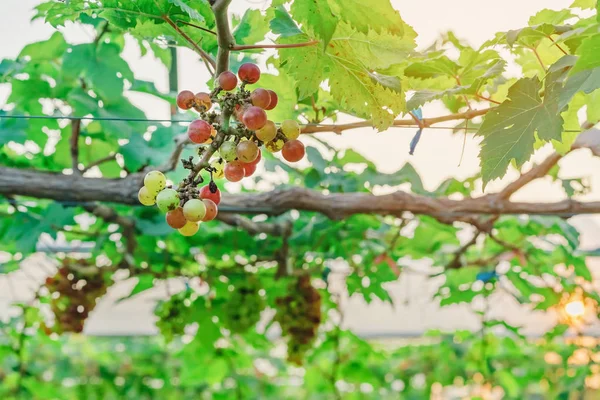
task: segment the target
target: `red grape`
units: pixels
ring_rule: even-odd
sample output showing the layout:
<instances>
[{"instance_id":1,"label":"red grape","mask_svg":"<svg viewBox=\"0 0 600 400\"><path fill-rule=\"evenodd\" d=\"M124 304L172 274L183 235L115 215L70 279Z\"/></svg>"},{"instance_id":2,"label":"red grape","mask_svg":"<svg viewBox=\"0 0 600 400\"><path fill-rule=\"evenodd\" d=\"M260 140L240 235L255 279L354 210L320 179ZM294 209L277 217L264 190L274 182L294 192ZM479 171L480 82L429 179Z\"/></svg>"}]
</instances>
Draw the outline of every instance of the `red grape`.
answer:
<instances>
[{"instance_id":1,"label":"red grape","mask_svg":"<svg viewBox=\"0 0 600 400\"><path fill-rule=\"evenodd\" d=\"M179 93L177 97L176 102L179 108L186 110L188 110L192 108L194 104L195 95L190 91L188 90L184 90Z\"/></svg>"},{"instance_id":2,"label":"red grape","mask_svg":"<svg viewBox=\"0 0 600 400\"><path fill-rule=\"evenodd\" d=\"M258 164L248 163L244 163L243 166L244 172L244 176L247 177L251 176L256 171L257 165Z\"/></svg>"},{"instance_id":3,"label":"red grape","mask_svg":"<svg viewBox=\"0 0 600 400\"><path fill-rule=\"evenodd\" d=\"M166 221L170 227L174 228L175 229L179 229L183 227L186 223L187 221L183 213L183 207L179 207L172 211L169 211L166 215Z\"/></svg>"},{"instance_id":4,"label":"red grape","mask_svg":"<svg viewBox=\"0 0 600 400\"><path fill-rule=\"evenodd\" d=\"M219 204L221 200L221 194L219 189L217 187L215 192L213 193L210 189L210 185L205 185L200 191L199 195L201 199L208 199L212 200L215 204Z\"/></svg>"},{"instance_id":5,"label":"red grape","mask_svg":"<svg viewBox=\"0 0 600 400\"><path fill-rule=\"evenodd\" d=\"M217 77L219 85L222 89L226 91L230 91L234 89L237 85L237 77L230 71L224 71Z\"/></svg>"},{"instance_id":6,"label":"red grape","mask_svg":"<svg viewBox=\"0 0 600 400\"><path fill-rule=\"evenodd\" d=\"M204 218L201 220L205 222L212 220L216 217L218 212L218 208L217 206L212 200L208 199L203 199L203 201L206 207L206 212Z\"/></svg>"},{"instance_id":7,"label":"red grape","mask_svg":"<svg viewBox=\"0 0 600 400\"><path fill-rule=\"evenodd\" d=\"M275 108L278 103L278 98L277 94L273 91L271 90L267 90L267 91L270 95L270 102L268 106L267 105L266 110L271 110Z\"/></svg>"},{"instance_id":8,"label":"red grape","mask_svg":"<svg viewBox=\"0 0 600 400\"><path fill-rule=\"evenodd\" d=\"M261 73L259 68L256 64L250 63L245 63L240 66L238 71L238 75L243 82L247 83L252 84L256 83L259 79Z\"/></svg>"},{"instance_id":9,"label":"red grape","mask_svg":"<svg viewBox=\"0 0 600 400\"><path fill-rule=\"evenodd\" d=\"M192 121L188 128L188 136L190 140L194 143L198 144L206 142L211 136L212 128L210 124L203 120L198 120Z\"/></svg>"},{"instance_id":10,"label":"red grape","mask_svg":"<svg viewBox=\"0 0 600 400\"><path fill-rule=\"evenodd\" d=\"M266 90L261 88L257 88L251 93L251 97L250 97L253 105L259 107L263 109L266 109L269 105L271 101L270 93Z\"/></svg>"},{"instance_id":11,"label":"red grape","mask_svg":"<svg viewBox=\"0 0 600 400\"><path fill-rule=\"evenodd\" d=\"M302 142L298 140L288 140L284 145L282 150L282 154L284 159L290 162L296 162L300 160L304 157L305 153L305 148Z\"/></svg>"},{"instance_id":12,"label":"red grape","mask_svg":"<svg viewBox=\"0 0 600 400\"><path fill-rule=\"evenodd\" d=\"M224 173L225 177L228 181L235 182L239 182L244 176L244 171L242 163L238 161L233 161L227 163L224 168Z\"/></svg>"},{"instance_id":13,"label":"red grape","mask_svg":"<svg viewBox=\"0 0 600 400\"><path fill-rule=\"evenodd\" d=\"M241 141L236 148L236 153L239 160L243 163L250 163L254 161L258 157L259 149L255 143L251 141Z\"/></svg>"},{"instance_id":14,"label":"red grape","mask_svg":"<svg viewBox=\"0 0 600 400\"><path fill-rule=\"evenodd\" d=\"M251 106L244 112L243 117L243 122L249 130L256 130L260 129L265 126L267 120L267 116L265 111L259 107Z\"/></svg>"},{"instance_id":15,"label":"red grape","mask_svg":"<svg viewBox=\"0 0 600 400\"><path fill-rule=\"evenodd\" d=\"M212 106L212 101L209 94L204 92L200 92L195 95L195 102L196 106L200 107L204 107L206 111L210 110Z\"/></svg>"}]
</instances>

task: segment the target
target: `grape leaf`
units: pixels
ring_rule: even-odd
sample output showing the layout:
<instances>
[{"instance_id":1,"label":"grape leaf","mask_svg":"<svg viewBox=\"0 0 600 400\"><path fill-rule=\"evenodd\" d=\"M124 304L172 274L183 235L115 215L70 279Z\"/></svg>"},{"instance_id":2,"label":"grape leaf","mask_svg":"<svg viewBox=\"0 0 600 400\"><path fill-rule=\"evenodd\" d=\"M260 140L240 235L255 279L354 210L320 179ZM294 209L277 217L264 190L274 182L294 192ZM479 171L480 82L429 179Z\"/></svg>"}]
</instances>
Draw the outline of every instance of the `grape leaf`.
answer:
<instances>
[{"instance_id":1,"label":"grape leaf","mask_svg":"<svg viewBox=\"0 0 600 400\"><path fill-rule=\"evenodd\" d=\"M237 44L254 44L263 40L268 31L268 26L265 22L264 17L259 10L247 9L233 32L234 39Z\"/></svg>"},{"instance_id":2,"label":"grape leaf","mask_svg":"<svg viewBox=\"0 0 600 400\"><path fill-rule=\"evenodd\" d=\"M109 102L116 100L122 96L124 85L123 79L127 79L133 82L133 74L127 63L120 56L120 47L113 43L101 43L98 45L92 43L73 46L70 51L65 54L62 68L64 73L71 78L76 78L81 77L91 84L94 91L100 95L102 99Z\"/></svg>"},{"instance_id":3,"label":"grape leaf","mask_svg":"<svg viewBox=\"0 0 600 400\"><path fill-rule=\"evenodd\" d=\"M423 79L427 79L445 75L453 77L457 75L460 69L459 65L444 55L438 57L412 63L405 70L405 76L413 77Z\"/></svg>"},{"instance_id":4,"label":"grape leaf","mask_svg":"<svg viewBox=\"0 0 600 400\"><path fill-rule=\"evenodd\" d=\"M412 39L378 33L371 31L366 35L355 31L347 23L339 23L335 33L326 49L315 46L291 49L279 49L282 68L296 80L300 100L318 91L321 82L328 78L332 97L340 103L344 111L365 118L372 118L374 126L380 130L387 128L396 116L406 108L399 79L376 71L405 60L414 43ZM280 43L291 43L310 40L313 36L308 33L281 39Z\"/></svg>"},{"instance_id":5,"label":"grape leaf","mask_svg":"<svg viewBox=\"0 0 600 400\"><path fill-rule=\"evenodd\" d=\"M564 88L560 95L559 109L561 110L565 108L576 93L581 92L588 94L600 88L600 67L587 70L576 73L568 77L564 85Z\"/></svg>"},{"instance_id":6,"label":"grape leaf","mask_svg":"<svg viewBox=\"0 0 600 400\"><path fill-rule=\"evenodd\" d=\"M583 41L577 52L580 56L577 62L573 68L572 73L593 69L600 66L600 34L597 34L590 37Z\"/></svg>"},{"instance_id":7,"label":"grape leaf","mask_svg":"<svg viewBox=\"0 0 600 400\"><path fill-rule=\"evenodd\" d=\"M280 6L274 9L274 15L273 19L269 23L270 28L273 33L279 35L283 38L296 36L298 35L302 35L303 33L287 12L283 6Z\"/></svg>"},{"instance_id":8,"label":"grape leaf","mask_svg":"<svg viewBox=\"0 0 600 400\"><path fill-rule=\"evenodd\" d=\"M554 82L548 76L546 87L546 95L543 101L540 97L541 84L538 78L524 78L518 81L510 88L507 100L487 114L477 134L483 136L482 147L479 155L481 163L484 186L490 181L504 175L511 161L515 160L517 167L521 167L530 157L534 150L535 134L542 140L561 139L563 120L558 111L558 83Z\"/></svg>"},{"instance_id":9,"label":"grape leaf","mask_svg":"<svg viewBox=\"0 0 600 400\"><path fill-rule=\"evenodd\" d=\"M168 2L178 7L182 10L192 19L198 21L205 22L204 17L197 11L195 7L191 6L184 0L168 0ZM206 3L203 1L192 1L194 4L194 6L198 6L198 3ZM206 4L209 8L210 10L210 5Z\"/></svg>"},{"instance_id":10,"label":"grape leaf","mask_svg":"<svg viewBox=\"0 0 600 400\"><path fill-rule=\"evenodd\" d=\"M394 35L414 38L416 35L410 26L405 23L398 12L392 6L389 0L370 0L367 5L363 0L329 0L329 4L333 13L348 24L357 31L367 34L373 29L379 33L389 32Z\"/></svg>"},{"instance_id":11,"label":"grape leaf","mask_svg":"<svg viewBox=\"0 0 600 400\"><path fill-rule=\"evenodd\" d=\"M570 8L593 9L596 5L597 4L597 0L574 0L574 1L570 6Z\"/></svg>"},{"instance_id":12,"label":"grape leaf","mask_svg":"<svg viewBox=\"0 0 600 400\"><path fill-rule=\"evenodd\" d=\"M295 1L291 7L291 12L294 18L301 23L311 28L312 31L322 39L323 43L323 47L326 47L331 39L335 31L339 19L333 13L328 3L328 0L313 0L311 1Z\"/></svg>"}]
</instances>

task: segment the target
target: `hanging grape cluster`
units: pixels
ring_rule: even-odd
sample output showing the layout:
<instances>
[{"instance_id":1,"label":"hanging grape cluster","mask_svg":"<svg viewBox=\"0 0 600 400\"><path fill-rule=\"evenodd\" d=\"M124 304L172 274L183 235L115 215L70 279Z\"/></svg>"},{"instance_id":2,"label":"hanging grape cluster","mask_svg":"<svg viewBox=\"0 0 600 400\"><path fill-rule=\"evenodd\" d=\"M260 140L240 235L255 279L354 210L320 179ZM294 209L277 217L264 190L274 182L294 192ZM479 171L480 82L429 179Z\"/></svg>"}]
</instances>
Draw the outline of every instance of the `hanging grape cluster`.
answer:
<instances>
[{"instance_id":1,"label":"hanging grape cluster","mask_svg":"<svg viewBox=\"0 0 600 400\"><path fill-rule=\"evenodd\" d=\"M105 294L108 287L102 273L97 269L96 265L85 260L71 259L64 259L62 265L54 276L46 279L45 285L51 295L50 305L55 318L54 325L50 327L45 327L46 333L57 332L55 333L72 332L79 333L83 331L84 324L90 313L95 307L97 300ZM85 268L86 274L77 271Z\"/></svg>"},{"instance_id":2,"label":"hanging grape cluster","mask_svg":"<svg viewBox=\"0 0 600 400\"><path fill-rule=\"evenodd\" d=\"M310 349L317 335L317 331L321 321L321 297L317 290L311 285L310 275L304 274L296 279L288 288L288 295L277 299L275 320L280 324L282 331L282 335L288 336L288 360L299 365L302 364L304 353Z\"/></svg>"},{"instance_id":3,"label":"hanging grape cluster","mask_svg":"<svg viewBox=\"0 0 600 400\"><path fill-rule=\"evenodd\" d=\"M192 291L189 289L178 293L163 301L158 302L155 308L154 313L158 318L156 325L167 342L170 342L176 336L183 334L187 323L186 314L186 310L189 304Z\"/></svg>"},{"instance_id":4,"label":"hanging grape cluster","mask_svg":"<svg viewBox=\"0 0 600 400\"><path fill-rule=\"evenodd\" d=\"M225 303L222 308L223 313L221 319L224 327L234 333L244 333L253 327L260 321L261 313L266 308L266 302L264 298L260 293L262 287L259 279L253 274L244 274L232 282L234 289Z\"/></svg>"},{"instance_id":5,"label":"hanging grape cluster","mask_svg":"<svg viewBox=\"0 0 600 400\"><path fill-rule=\"evenodd\" d=\"M167 213L167 223L185 236L193 236L199 229L199 224L216 218L221 197L220 191L213 179L223 177L231 182L238 182L254 173L262 157L261 147L272 153L281 151L283 158L290 162L297 162L305 156L305 146L298 139L301 132L301 126L294 120L284 120L279 127L267 117L267 111L274 109L278 102L278 95L271 90L256 88L251 92L245 89L247 84L254 84L259 81L261 72L257 64L245 63L239 68L238 76L230 71L224 71L216 78L217 86L211 93L193 93L187 89L177 95L177 105L185 110L195 109L201 116L189 124L187 133L190 142L201 145L198 149L199 162L194 163L193 157L182 161L184 167L191 172L177 187L167 186L166 177L159 171L151 171L145 176L144 185L139 191L138 198L143 205L150 206L156 204L161 211ZM199 188L204 182L201 171L206 170L210 175L209 183ZM214 104L218 104L218 111L212 111ZM238 87L238 78L242 82Z\"/></svg>"}]
</instances>

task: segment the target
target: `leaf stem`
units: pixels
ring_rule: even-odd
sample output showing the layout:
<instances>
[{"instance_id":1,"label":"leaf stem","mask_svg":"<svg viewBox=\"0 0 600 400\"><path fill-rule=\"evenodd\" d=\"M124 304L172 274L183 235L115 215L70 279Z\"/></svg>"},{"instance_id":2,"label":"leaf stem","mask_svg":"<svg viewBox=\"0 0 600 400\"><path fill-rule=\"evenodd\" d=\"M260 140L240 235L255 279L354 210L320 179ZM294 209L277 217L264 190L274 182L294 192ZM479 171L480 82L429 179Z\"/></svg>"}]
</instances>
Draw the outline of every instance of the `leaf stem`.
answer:
<instances>
[{"instance_id":1,"label":"leaf stem","mask_svg":"<svg viewBox=\"0 0 600 400\"><path fill-rule=\"evenodd\" d=\"M216 36L217 34L216 32L206 28L200 26L192 23L187 22L183 20L178 20L175 22L181 23L186 25L191 26L198 29L206 32Z\"/></svg>"},{"instance_id":2,"label":"leaf stem","mask_svg":"<svg viewBox=\"0 0 600 400\"><path fill-rule=\"evenodd\" d=\"M216 67L215 60L205 51L193 40L184 32L177 26L177 24L166 15L162 15L162 19L166 22L189 43L190 43L195 50L202 58L205 61L214 68Z\"/></svg>"},{"instance_id":3,"label":"leaf stem","mask_svg":"<svg viewBox=\"0 0 600 400\"><path fill-rule=\"evenodd\" d=\"M266 44L244 45L236 45L234 44L230 46L230 50L237 51L253 49L269 49L292 48L297 48L311 46L321 43L317 40L311 40L313 41L299 43L287 44Z\"/></svg>"}]
</instances>

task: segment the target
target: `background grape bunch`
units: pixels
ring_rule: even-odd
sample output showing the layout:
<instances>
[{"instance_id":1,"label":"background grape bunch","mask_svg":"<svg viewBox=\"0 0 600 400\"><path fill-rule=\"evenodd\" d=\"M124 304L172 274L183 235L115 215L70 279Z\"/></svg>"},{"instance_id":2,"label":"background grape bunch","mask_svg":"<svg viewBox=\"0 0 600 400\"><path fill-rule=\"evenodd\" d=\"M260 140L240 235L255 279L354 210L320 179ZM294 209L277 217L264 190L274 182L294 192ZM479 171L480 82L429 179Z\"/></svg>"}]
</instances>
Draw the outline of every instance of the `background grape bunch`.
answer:
<instances>
[{"instance_id":1,"label":"background grape bunch","mask_svg":"<svg viewBox=\"0 0 600 400\"><path fill-rule=\"evenodd\" d=\"M67 258L54 276L46 278L45 286L51 294L50 306L55 318L53 327L45 326L46 333L55 333L72 332L79 333L83 331L84 325L90 313L95 307L98 299L106 293L108 286L103 275L95 264L83 259L73 259Z\"/></svg>"},{"instance_id":2,"label":"background grape bunch","mask_svg":"<svg viewBox=\"0 0 600 400\"><path fill-rule=\"evenodd\" d=\"M274 91L258 87L252 91L246 90L246 85L258 83L261 73L258 65L246 63L240 66L237 76L230 71L224 71L217 77L215 89L210 93L201 92L196 94L186 89L177 95L177 107L186 110L195 109L201 116L189 124L187 134L190 142L201 145L198 149L199 162L194 163L193 157L182 161L183 166L191 172L176 188L167 184L167 179L161 171L151 171L145 176L144 184L138 193L139 202L147 206L157 205L160 210L166 213L167 223L185 236L193 236L199 229L200 223L212 220L217 216L221 193L213 178L224 178L231 182L239 182L245 177L253 175L262 157L261 147L272 153L281 151L283 158L290 162L297 162L305 156L305 147L298 138L301 132L301 126L295 120L284 120L279 127L267 117L267 111L275 108L279 98ZM199 188L204 181L200 173L204 170L211 174L209 183ZM217 109L212 111L215 104Z\"/></svg>"}]
</instances>

